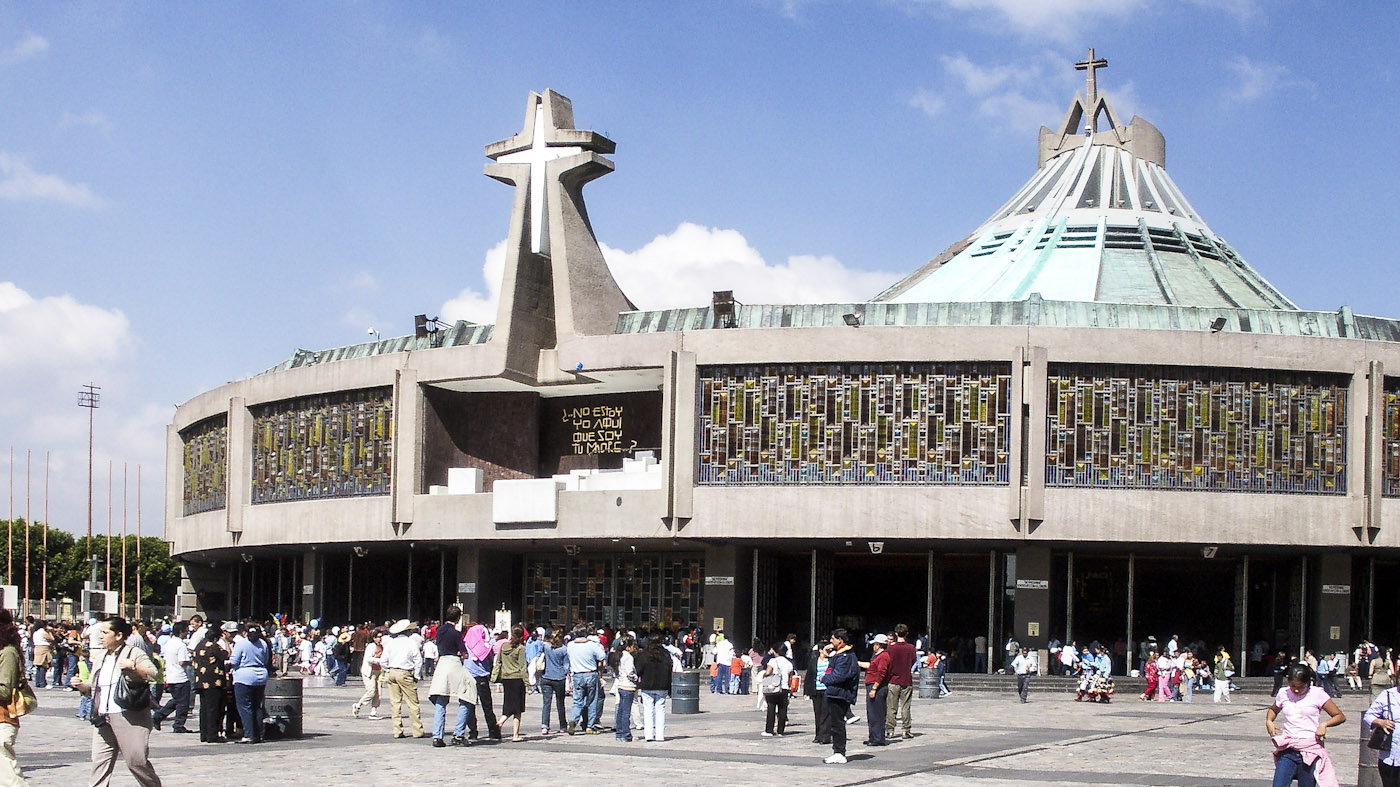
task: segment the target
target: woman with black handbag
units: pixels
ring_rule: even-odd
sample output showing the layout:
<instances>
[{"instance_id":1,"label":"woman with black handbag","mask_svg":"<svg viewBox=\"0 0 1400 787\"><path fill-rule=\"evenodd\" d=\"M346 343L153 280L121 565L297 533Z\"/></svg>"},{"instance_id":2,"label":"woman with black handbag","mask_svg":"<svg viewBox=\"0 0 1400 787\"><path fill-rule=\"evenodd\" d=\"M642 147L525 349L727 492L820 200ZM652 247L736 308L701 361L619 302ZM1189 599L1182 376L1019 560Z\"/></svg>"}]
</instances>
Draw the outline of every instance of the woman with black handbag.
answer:
<instances>
[{"instance_id":1,"label":"woman with black handbag","mask_svg":"<svg viewBox=\"0 0 1400 787\"><path fill-rule=\"evenodd\" d=\"M1400 689L1390 687L1379 693L1363 716L1363 722L1369 729L1368 747L1375 750L1378 760L1378 771L1383 787L1400 787L1400 745L1400 737L1393 734L1396 727L1396 712L1400 710Z\"/></svg>"},{"instance_id":2,"label":"woman with black handbag","mask_svg":"<svg viewBox=\"0 0 1400 787\"><path fill-rule=\"evenodd\" d=\"M84 694L92 694L94 699L91 720L94 726L92 754L92 787L106 787L110 783L117 756L121 756L132 776L142 787L159 787L162 783L149 760L149 739L152 728L150 683L158 674L157 667L141 648L127 642L133 628L123 617L112 616L98 624L99 651L95 655L90 682L76 681L74 687Z\"/></svg>"}]
</instances>

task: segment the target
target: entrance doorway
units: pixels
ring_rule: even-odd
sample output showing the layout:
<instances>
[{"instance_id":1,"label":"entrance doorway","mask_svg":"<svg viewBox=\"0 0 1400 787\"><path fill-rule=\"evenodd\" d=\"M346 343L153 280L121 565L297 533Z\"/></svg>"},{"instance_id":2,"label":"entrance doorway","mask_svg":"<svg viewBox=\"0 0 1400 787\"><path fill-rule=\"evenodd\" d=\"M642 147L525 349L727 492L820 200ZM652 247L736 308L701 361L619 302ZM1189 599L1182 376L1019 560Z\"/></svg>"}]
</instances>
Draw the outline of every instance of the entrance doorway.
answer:
<instances>
[{"instance_id":1,"label":"entrance doorway","mask_svg":"<svg viewBox=\"0 0 1400 787\"><path fill-rule=\"evenodd\" d=\"M1236 593L1238 561L1218 558L1137 556L1135 573L1134 636L1140 641L1154 635L1162 648L1175 633L1180 645L1200 641L1209 655L1222 643L1233 652L1239 616Z\"/></svg>"},{"instance_id":2,"label":"entrance doorway","mask_svg":"<svg viewBox=\"0 0 1400 787\"><path fill-rule=\"evenodd\" d=\"M836 625L849 629L860 653L867 654L866 637L889 632L899 623L907 624L912 632L923 631L927 609L927 554L891 554L875 555L839 554L834 557L833 608Z\"/></svg>"},{"instance_id":3,"label":"entrance doorway","mask_svg":"<svg viewBox=\"0 0 1400 787\"><path fill-rule=\"evenodd\" d=\"M988 618L989 556L985 553L971 554L941 554L934 557L934 613L932 639L935 647L946 652L950 657L949 669L955 672L971 672L975 670L975 638L980 637L987 638ZM994 651L1001 643L986 643Z\"/></svg>"}]
</instances>

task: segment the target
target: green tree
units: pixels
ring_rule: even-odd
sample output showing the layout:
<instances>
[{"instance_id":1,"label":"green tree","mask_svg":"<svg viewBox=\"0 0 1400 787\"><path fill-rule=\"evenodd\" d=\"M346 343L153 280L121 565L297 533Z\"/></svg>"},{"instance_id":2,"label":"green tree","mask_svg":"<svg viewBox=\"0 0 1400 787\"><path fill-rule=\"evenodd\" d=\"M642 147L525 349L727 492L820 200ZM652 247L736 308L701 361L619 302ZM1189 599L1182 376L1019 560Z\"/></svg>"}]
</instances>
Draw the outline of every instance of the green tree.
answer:
<instances>
[{"instance_id":1,"label":"green tree","mask_svg":"<svg viewBox=\"0 0 1400 787\"><path fill-rule=\"evenodd\" d=\"M47 533L47 547L42 523L27 523L22 517L12 521L0 519L0 547L11 570L5 577L8 583L18 585L23 595L25 586L26 527L28 532L29 595L33 598L79 598L84 584L91 577L92 565L91 556L97 556L97 576L100 581L106 578L107 538L104 534L90 539L57 528L50 528ZM126 572L125 597L133 604L139 571L142 604L167 605L172 604L179 579L179 563L170 557L167 541L155 536L139 537L140 559L136 559L138 536L131 534L126 537ZM114 535L111 546L112 590L121 590L121 560L122 538ZM4 573L5 566L0 564L0 573Z\"/></svg>"}]
</instances>

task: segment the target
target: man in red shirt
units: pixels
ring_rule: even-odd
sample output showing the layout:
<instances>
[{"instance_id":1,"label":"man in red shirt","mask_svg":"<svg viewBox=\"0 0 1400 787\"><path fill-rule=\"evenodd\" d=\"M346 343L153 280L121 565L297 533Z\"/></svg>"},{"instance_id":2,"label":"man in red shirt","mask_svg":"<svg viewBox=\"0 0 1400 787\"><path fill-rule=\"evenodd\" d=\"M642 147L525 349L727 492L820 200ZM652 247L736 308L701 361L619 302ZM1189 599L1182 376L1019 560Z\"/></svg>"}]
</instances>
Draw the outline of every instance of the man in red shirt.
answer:
<instances>
[{"instance_id":1,"label":"man in red shirt","mask_svg":"<svg viewBox=\"0 0 1400 787\"><path fill-rule=\"evenodd\" d=\"M869 662L859 664L866 669L866 690L868 738L863 744L869 746L886 746L885 732L886 704L888 695L890 658L886 649L889 643L887 635L877 633L872 642L874 654Z\"/></svg>"},{"instance_id":2,"label":"man in red shirt","mask_svg":"<svg viewBox=\"0 0 1400 787\"><path fill-rule=\"evenodd\" d=\"M887 651L889 659L889 683L884 731L886 739L895 736L897 721L902 725L902 738L912 739L911 701L913 692L913 667L917 659L917 651L913 644L908 642L909 632L907 625L900 623L895 628L895 641L890 643Z\"/></svg>"}]
</instances>

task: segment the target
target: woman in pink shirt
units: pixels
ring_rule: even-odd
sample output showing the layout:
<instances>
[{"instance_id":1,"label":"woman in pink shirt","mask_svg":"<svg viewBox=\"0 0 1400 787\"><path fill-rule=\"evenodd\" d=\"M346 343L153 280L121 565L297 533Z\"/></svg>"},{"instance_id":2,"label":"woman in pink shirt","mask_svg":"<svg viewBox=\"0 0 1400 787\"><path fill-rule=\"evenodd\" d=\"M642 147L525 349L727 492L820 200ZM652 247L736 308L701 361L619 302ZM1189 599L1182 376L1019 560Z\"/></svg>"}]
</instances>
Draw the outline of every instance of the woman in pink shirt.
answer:
<instances>
[{"instance_id":1,"label":"woman in pink shirt","mask_svg":"<svg viewBox=\"0 0 1400 787\"><path fill-rule=\"evenodd\" d=\"M1300 787L1333 787L1339 783L1325 747L1327 729L1345 722L1346 718L1325 690L1313 684L1314 672L1305 662L1290 667L1287 673L1287 685L1280 689L1266 715L1266 728L1274 746L1275 770L1272 787L1287 787L1296 779ZM1321 720L1323 710L1329 715L1325 721Z\"/></svg>"}]
</instances>

